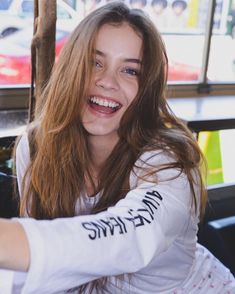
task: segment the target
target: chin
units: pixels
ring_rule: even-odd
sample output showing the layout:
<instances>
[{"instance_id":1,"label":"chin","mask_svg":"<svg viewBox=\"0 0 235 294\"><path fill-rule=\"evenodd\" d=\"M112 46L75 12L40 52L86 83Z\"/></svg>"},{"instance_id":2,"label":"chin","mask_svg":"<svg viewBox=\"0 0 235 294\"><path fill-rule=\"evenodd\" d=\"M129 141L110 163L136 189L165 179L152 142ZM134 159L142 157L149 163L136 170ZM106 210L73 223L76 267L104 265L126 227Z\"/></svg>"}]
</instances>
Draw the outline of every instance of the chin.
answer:
<instances>
[{"instance_id":1,"label":"chin","mask_svg":"<svg viewBox=\"0 0 235 294\"><path fill-rule=\"evenodd\" d=\"M89 135L94 136L100 136L109 137L110 135L111 139L113 137L118 137L117 129L114 130L105 128L91 128L85 127L85 128Z\"/></svg>"}]
</instances>

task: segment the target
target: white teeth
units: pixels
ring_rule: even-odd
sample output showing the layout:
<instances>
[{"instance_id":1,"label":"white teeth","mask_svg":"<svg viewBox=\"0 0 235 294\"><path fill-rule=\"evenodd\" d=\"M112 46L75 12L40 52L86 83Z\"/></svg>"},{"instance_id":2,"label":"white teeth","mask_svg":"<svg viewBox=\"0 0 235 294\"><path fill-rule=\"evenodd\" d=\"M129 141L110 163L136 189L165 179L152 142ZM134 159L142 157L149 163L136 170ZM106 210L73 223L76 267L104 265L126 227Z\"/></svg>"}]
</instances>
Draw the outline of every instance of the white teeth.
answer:
<instances>
[{"instance_id":1,"label":"white teeth","mask_svg":"<svg viewBox=\"0 0 235 294\"><path fill-rule=\"evenodd\" d=\"M90 99L91 102L98 104L98 105L112 108L116 108L116 107L120 106L120 104L113 101L110 101L103 99L93 96Z\"/></svg>"}]
</instances>

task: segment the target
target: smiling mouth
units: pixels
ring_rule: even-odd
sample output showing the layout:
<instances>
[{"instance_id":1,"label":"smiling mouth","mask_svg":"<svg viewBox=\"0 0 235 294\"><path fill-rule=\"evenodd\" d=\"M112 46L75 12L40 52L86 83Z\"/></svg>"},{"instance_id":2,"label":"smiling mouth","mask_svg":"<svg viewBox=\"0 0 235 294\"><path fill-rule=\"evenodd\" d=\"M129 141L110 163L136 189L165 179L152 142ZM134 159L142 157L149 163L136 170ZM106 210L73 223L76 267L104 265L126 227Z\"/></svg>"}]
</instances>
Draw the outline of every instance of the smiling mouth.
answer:
<instances>
[{"instance_id":1,"label":"smiling mouth","mask_svg":"<svg viewBox=\"0 0 235 294\"><path fill-rule=\"evenodd\" d=\"M100 98L96 96L90 96L88 100L88 103L90 107L94 110L98 112L109 114L113 113L119 110L122 106L120 103L110 100L102 98Z\"/></svg>"}]
</instances>

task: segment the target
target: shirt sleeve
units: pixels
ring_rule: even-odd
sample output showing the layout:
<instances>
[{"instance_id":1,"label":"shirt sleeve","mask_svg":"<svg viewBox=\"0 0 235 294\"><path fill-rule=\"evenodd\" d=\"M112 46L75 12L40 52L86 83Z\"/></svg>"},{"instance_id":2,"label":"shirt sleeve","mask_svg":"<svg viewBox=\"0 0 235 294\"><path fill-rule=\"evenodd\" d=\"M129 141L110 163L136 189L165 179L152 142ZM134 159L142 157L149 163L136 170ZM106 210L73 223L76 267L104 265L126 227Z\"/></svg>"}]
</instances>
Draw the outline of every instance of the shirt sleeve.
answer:
<instances>
[{"instance_id":1,"label":"shirt sleeve","mask_svg":"<svg viewBox=\"0 0 235 294\"><path fill-rule=\"evenodd\" d=\"M155 258L168 249L172 243L188 224L190 216L192 197L187 178L183 173L179 175L179 170L169 169L161 172L161 178L168 179L157 184L143 181L128 193L125 198L121 200L114 206L103 212L92 215L63 218L52 220L37 221L32 219L17 219L24 227L29 242L31 258L30 266L22 293L53 293L73 288L98 278L106 276L113 276L125 273L133 273L146 267Z\"/></svg>"},{"instance_id":2,"label":"shirt sleeve","mask_svg":"<svg viewBox=\"0 0 235 294\"><path fill-rule=\"evenodd\" d=\"M18 188L20 196L22 196L21 190L22 188L22 181L28 166L29 166L30 160L29 145L27 135L27 133L25 132L20 139L17 146L16 151L16 171Z\"/></svg>"},{"instance_id":3,"label":"shirt sleeve","mask_svg":"<svg viewBox=\"0 0 235 294\"><path fill-rule=\"evenodd\" d=\"M5 270L0 270L0 293L8 294L12 294L12 286L14 273L13 271Z\"/></svg>"}]
</instances>

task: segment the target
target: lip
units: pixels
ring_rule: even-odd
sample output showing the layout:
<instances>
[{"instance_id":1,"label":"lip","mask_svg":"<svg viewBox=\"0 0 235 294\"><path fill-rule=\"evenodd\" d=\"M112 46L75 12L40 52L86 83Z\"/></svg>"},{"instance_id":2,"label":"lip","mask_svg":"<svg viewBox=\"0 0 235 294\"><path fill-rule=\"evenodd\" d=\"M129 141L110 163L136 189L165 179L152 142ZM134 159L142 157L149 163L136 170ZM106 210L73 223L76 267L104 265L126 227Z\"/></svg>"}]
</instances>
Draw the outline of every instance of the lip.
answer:
<instances>
[{"instance_id":1,"label":"lip","mask_svg":"<svg viewBox=\"0 0 235 294\"><path fill-rule=\"evenodd\" d=\"M91 96L90 94L87 103L87 108L93 115L104 118L108 118L114 116L122 107L123 106L117 99L110 97L99 95L92 94ZM89 102L90 97L95 97L99 99L106 100L104 101L116 103L120 105L119 109L115 110L117 111L111 112L110 113L108 112L102 111L102 109L98 109L98 110L92 107L92 106Z\"/></svg>"}]
</instances>

